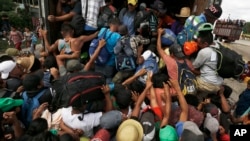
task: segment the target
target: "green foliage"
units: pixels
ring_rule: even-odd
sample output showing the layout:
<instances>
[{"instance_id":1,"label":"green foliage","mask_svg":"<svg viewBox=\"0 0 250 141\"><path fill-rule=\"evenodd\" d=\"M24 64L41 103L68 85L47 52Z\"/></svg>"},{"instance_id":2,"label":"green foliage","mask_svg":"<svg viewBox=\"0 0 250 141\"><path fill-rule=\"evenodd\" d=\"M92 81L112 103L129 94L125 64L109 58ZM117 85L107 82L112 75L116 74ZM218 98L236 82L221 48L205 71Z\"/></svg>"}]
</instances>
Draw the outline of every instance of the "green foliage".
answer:
<instances>
[{"instance_id":1,"label":"green foliage","mask_svg":"<svg viewBox=\"0 0 250 141\"><path fill-rule=\"evenodd\" d=\"M243 34L250 34L250 22L248 22L244 25L243 30Z\"/></svg>"},{"instance_id":2,"label":"green foliage","mask_svg":"<svg viewBox=\"0 0 250 141\"><path fill-rule=\"evenodd\" d=\"M15 3L12 2L12 0L0 0L0 11L10 11L14 10L16 6Z\"/></svg>"},{"instance_id":3,"label":"green foliage","mask_svg":"<svg viewBox=\"0 0 250 141\"><path fill-rule=\"evenodd\" d=\"M11 25L15 25L15 26L23 29L25 27L32 27L32 22L31 15L24 10L20 9L17 9L17 14L15 11L5 12L0 12L0 15L5 14L9 16L9 20Z\"/></svg>"}]
</instances>

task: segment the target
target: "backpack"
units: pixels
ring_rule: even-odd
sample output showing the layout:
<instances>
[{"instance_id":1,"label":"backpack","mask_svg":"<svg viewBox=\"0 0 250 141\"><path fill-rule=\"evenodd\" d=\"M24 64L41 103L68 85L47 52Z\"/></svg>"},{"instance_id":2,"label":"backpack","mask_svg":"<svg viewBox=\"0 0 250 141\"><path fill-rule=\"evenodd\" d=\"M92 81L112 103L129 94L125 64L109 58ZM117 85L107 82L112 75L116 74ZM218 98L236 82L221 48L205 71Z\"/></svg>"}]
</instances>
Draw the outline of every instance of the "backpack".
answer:
<instances>
[{"instance_id":1,"label":"backpack","mask_svg":"<svg viewBox=\"0 0 250 141\"><path fill-rule=\"evenodd\" d=\"M107 27L108 27L108 23L109 21L112 17L116 17L117 12L115 8L116 7L114 7L111 5L107 5L103 7L99 13L100 13L99 18L98 16L97 24L98 28Z\"/></svg>"},{"instance_id":2,"label":"backpack","mask_svg":"<svg viewBox=\"0 0 250 141\"><path fill-rule=\"evenodd\" d=\"M104 39L107 41L112 35L112 33L107 37L106 38L106 33L108 30L109 29L105 28L102 34L103 35L100 35L97 39L93 39L90 44L89 51L90 58L93 55L95 51L99 44L99 40ZM98 65L105 65L108 61L111 55L106 48L107 47L103 47L100 52L95 62Z\"/></svg>"},{"instance_id":3,"label":"backpack","mask_svg":"<svg viewBox=\"0 0 250 141\"><path fill-rule=\"evenodd\" d=\"M25 91L22 95L22 99L23 97L24 102L22 106L22 112L23 122L26 127L28 127L29 123L32 121L33 111L40 106L39 99L44 93L45 93L46 89L42 89L44 90L41 90L38 94L33 97L29 97L27 94L27 91Z\"/></svg>"},{"instance_id":4,"label":"backpack","mask_svg":"<svg viewBox=\"0 0 250 141\"><path fill-rule=\"evenodd\" d=\"M75 72L77 73L72 73L64 76L54 82L52 85L51 94L52 92L53 98L51 104L49 107L51 108L50 111L54 111L60 108L70 106L76 100L80 98L83 102L87 102L85 103L92 102L98 100L103 100L104 98L104 94L102 93L101 88L105 83L105 78L103 74L102 73L94 72Z\"/></svg>"},{"instance_id":5,"label":"backpack","mask_svg":"<svg viewBox=\"0 0 250 141\"><path fill-rule=\"evenodd\" d=\"M132 38L128 37L130 38L125 38L124 41L120 40L122 46L122 50L118 53L116 54L115 58L115 62L117 71L132 71L136 69L136 65L134 56L133 49L132 50L130 39Z\"/></svg>"},{"instance_id":6,"label":"backpack","mask_svg":"<svg viewBox=\"0 0 250 141\"><path fill-rule=\"evenodd\" d=\"M72 25L74 29L75 36L78 37L82 35L84 31L85 19L81 16L83 15L76 14L72 19L70 23Z\"/></svg>"},{"instance_id":7,"label":"backpack","mask_svg":"<svg viewBox=\"0 0 250 141\"><path fill-rule=\"evenodd\" d=\"M182 91L182 92L184 95L189 94L196 94L197 92L197 83L195 75L191 72L186 63L186 61L183 63L179 63L177 60L176 62L178 66L178 76L180 87Z\"/></svg>"},{"instance_id":8,"label":"backpack","mask_svg":"<svg viewBox=\"0 0 250 141\"><path fill-rule=\"evenodd\" d=\"M241 55L240 55L236 52L235 51L223 46L222 44L218 43L220 47L218 48L213 48L217 53L217 69L218 75L222 77L223 78L239 78L242 73L243 75L245 68L245 63Z\"/></svg>"},{"instance_id":9,"label":"backpack","mask_svg":"<svg viewBox=\"0 0 250 141\"><path fill-rule=\"evenodd\" d=\"M147 72L151 72L150 71L154 74L158 72L159 69L157 59L157 57L152 51L148 59L144 60L144 62L140 65L137 67L136 72L137 72L144 68L145 70L146 68ZM140 81L145 84L146 83L147 75L142 75L144 76L141 76L137 79Z\"/></svg>"},{"instance_id":10,"label":"backpack","mask_svg":"<svg viewBox=\"0 0 250 141\"><path fill-rule=\"evenodd\" d=\"M191 41L193 38L198 28L201 24L204 24L201 22L199 23L195 26L193 26L195 18L195 16L192 16L192 18L190 24L189 23L187 27L183 27L185 28L180 32L178 33L177 37L177 41L182 47L186 41Z\"/></svg>"}]
</instances>

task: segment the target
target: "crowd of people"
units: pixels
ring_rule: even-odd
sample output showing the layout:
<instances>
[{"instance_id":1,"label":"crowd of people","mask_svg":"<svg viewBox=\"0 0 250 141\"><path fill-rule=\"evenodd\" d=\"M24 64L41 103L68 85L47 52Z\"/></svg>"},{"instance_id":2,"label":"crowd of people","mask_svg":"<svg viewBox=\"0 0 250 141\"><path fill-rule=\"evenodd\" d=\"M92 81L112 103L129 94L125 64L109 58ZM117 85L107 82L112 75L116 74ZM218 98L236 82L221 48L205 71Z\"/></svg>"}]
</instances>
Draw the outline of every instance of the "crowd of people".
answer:
<instances>
[{"instance_id":1,"label":"crowd of people","mask_svg":"<svg viewBox=\"0 0 250 141\"><path fill-rule=\"evenodd\" d=\"M27 27L24 34L16 30L15 26L11 25L10 39L16 47L7 49L5 54L0 55L0 71L1 75L0 84L5 93L0 99L0 140L17 141L31 141L35 140L56 141L159 141L230 141L230 125L235 124L249 125L250 121L250 79L247 83L247 88L239 95L239 99L237 103L228 102L233 89L224 84L224 80L217 72L218 55L213 48L219 48L218 42L214 41L212 32L213 28L212 24L221 16L222 10L220 6L215 4L206 9L198 16L191 15L190 7L182 7L179 14L169 15L163 1L155 0L150 6L135 0L127 0L125 8L117 9L112 5L112 0L57 0L56 15L49 15L46 19L50 22L61 22L61 35L55 42L51 43L46 29L39 29L39 38L44 41L44 50L40 51L39 58L34 52L37 39L33 39L33 34ZM62 107L53 108L54 97L57 93L54 85L58 80L62 81L66 77L79 72L98 72L104 75L106 83L100 89L104 96L102 100L97 102L98 110L88 111L90 105L87 99L82 100L81 97ZM31 48L30 52L22 52L21 44L24 39L27 47ZM186 31L192 36L192 41L182 33ZM247 69L244 77L250 76ZM79 29L77 20L82 23ZM187 44L191 48L184 49ZM250 68L250 64L246 64L246 68Z\"/></svg>"}]
</instances>

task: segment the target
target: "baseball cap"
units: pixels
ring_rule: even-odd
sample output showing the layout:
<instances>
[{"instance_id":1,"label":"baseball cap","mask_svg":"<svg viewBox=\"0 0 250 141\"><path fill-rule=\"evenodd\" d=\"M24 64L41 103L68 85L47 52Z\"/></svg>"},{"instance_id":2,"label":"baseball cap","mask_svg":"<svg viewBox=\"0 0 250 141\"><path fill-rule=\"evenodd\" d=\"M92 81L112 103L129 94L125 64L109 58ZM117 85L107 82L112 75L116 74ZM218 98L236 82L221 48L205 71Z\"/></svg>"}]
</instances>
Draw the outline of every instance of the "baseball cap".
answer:
<instances>
[{"instance_id":1,"label":"baseball cap","mask_svg":"<svg viewBox=\"0 0 250 141\"><path fill-rule=\"evenodd\" d=\"M213 29L213 25L210 23L204 23L200 25L198 29L199 33L201 31L212 31Z\"/></svg>"},{"instance_id":2,"label":"baseball cap","mask_svg":"<svg viewBox=\"0 0 250 141\"><path fill-rule=\"evenodd\" d=\"M66 70L69 72L79 71L83 69L83 63L82 65L78 59L69 59L71 60L67 60L66 63Z\"/></svg>"},{"instance_id":3,"label":"baseball cap","mask_svg":"<svg viewBox=\"0 0 250 141\"><path fill-rule=\"evenodd\" d=\"M134 6L139 2L136 0L128 0L128 4L132 4Z\"/></svg>"},{"instance_id":4,"label":"baseball cap","mask_svg":"<svg viewBox=\"0 0 250 141\"><path fill-rule=\"evenodd\" d=\"M163 2L159 0L155 0L153 4L151 5L151 9L152 8L159 11L159 12L163 14L167 12L167 10L164 3Z\"/></svg>"},{"instance_id":5,"label":"baseball cap","mask_svg":"<svg viewBox=\"0 0 250 141\"><path fill-rule=\"evenodd\" d=\"M133 119L127 119L129 120L125 120L119 127L116 134L116 140L119 141L142 141L143 137L143 128L140 122L137 121Z\"/></svg>"},{"instance_id":6,"label":"baseball cap","mask_svg":"<svg viewBox=\"0 0 250 141\"><path fill-rule=\"evenodd\" d=\"M200 130L198 126L194 122L190 121L184 121L186 122L181 122L181 124L177 125L176 128L177 132L182 140L183 141L191 141L189 140L196 141L204 141L204 136L202 132Z\"/></svg>"},{"instance_id":7,"label":"baseball cap","mask_svg":"<svg viewBox=\"0 0 250 141\"><path fill-rule=\"evenodd\" d=\"M210 130L208 131L212 134L217 132L219 128L219 123L217 119L213 117L212 116L210 113L207 113L206 116L204 123L204 128L208 130Z\"/></svg>"},{"instance_id":8,"label":"baseball cap","mask_svg":"<svg viewBox=\"0 0 250 141\"><path fill-rule=\"evenodd\" d=\"M107 112L102 115L100 119L100 126L105 129L113 129L117 127L121 124L122 120L122 115L120 111L116 110L112 110L112 111Z\"/></svg>"},{"instance_id":9,"label":"baseball cap","mask_svg":"<svg viewBox=\"0 0 250 141\"><path fill-rule=\"evenodd\" d=\"M92 141L110 141L110 135L109 131L108 131L105 129L101 129L97 131L97 132L91 140Z\"/></svg>"},{"instance_id":10,"label":"baseball cap","mask_svg":"<svg viewBox=\"0 0 250 141\"><path fill-rule=\"evenodd\" d=\"M1 78L3 79L7 79L9 75L10 72L15 68L16 64L14 61L10 60L6 61L4 61L0 63L0 68Z\"/></svg>"},{"instance_id":11,"label":"baseball cap","mask_svg":"<svg viewBox=\"0 0 250 141\"><path fill-rule=\"evenodd\" d=\"M160 129L159 133L159 137L161 141L178 141L178 136L176 131L175 128L171 127L173 126L168 125Z\"/></svg>"},{"instance_id":12,"label":"baseball cap","mask_svg":"<svg viewBox=\"0 0 250 141\"><path fill-rule=\"evenodd\" d=\"M180 58L184 58L185 56L182 50L182 47L178 44L174 44L170 46L169 51L169 52L174 54L175 57Z\"/></svg>"},{"instance_id":13,"label":"baseball cap","mask_svg":"<svg viewBox=\"0 0 250 141\"><path fill-rule=\"evenodd\" d=\"M22 99L18 99L6 98L0 98L0 110L4 111L2 112L7 112L13 108L19 106L21 106L23 104L23 100Z\"/></svg>"},{"instance_id":14,"label":"baseball cap","mask_svg":"<svg viewBox=\"0 0 250 141\"><path fill-rule=\"evenodd\" d=\"M14 48L9 48L5 50L5 53L9 55L10 56L17 56L21 53L20 52L18 49Z\"/></svg>"},{"instance_id":15,"label":"baseball cap","mask_svg":"<svg viewBox=\"0 0 250 141\"><path fill-rule=\"evenodd\" d=\"M144 112L141 117L140 122L142 125L144 134L143 141L152 141L154 139L155 135L155 120L154 122L155 117L154 113L150 110L149 110L145 112Z\"/></svg>"},{"instance_id":16,"label":"baseball cap","mask_svg":"<svg viewBox=\"0 0 250 141\"><path fill-rule=\"evenodd\" d=\"M214 4L209 7L210 8L205 9L205 14L206 14L217 19L220 18L221 14L222 16L222 10L221 6L217 4Z\"/></svg>"}]
</instances>

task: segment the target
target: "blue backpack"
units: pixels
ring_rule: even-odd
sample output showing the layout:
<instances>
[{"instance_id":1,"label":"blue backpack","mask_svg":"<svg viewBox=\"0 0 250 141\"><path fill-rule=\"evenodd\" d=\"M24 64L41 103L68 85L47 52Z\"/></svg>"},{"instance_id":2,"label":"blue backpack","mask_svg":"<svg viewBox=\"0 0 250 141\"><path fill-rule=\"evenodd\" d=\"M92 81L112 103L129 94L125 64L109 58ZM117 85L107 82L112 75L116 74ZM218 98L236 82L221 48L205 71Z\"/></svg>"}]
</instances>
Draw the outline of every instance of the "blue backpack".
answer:
<instances>
[{"instance_id":1,"label":"blue backpack","mask_svg":"<svg viewBox=\"0 0 250 141\"><path fill-rule=\"evenodd\" d=\"M46 89L45 89L41 91L37 94L37 95L31 98L29 97L28 96L26 90L23 94L22 97L24 101L23 105L22 106L22 117L24 118L23 121L24 125L27 127L32 120L33 112L34 110L40 106L39 100L38 100L44 93Z\"/></svg>"},{"instance_id":2,"label":"blue backpack","mask_svg":"<svg viewBox=\"0 0 250 141\"><path fill-rule=\"evenodd\" d=\"M112 33L107 37L105 37L106 33L108 30L106 27L105 30L103 32L101 36L100 36L96 39L92 40L92 41L89 48L89 52L90 58L94 53L99 44L99 40L104 39L107 41L110 37L111 37ZM106 48L107 47L103 47L100 52L95 62L98 65L105 65L108 61L111 55Z\"/></svg>"},{"instance_id":3,"label":"blue backpack","mask_svg":"<svg viewBox=\"0 0 250 141\"><path fill-rule=\"evenodd\" d=\"M178 33L177 38L177 43L178 43L182 46L183 46L185 42L193 40L193 38L198 28L202 23L203 22L198 23L195 27L193 24L194 24L195 16L193 16L191 21L189 25L182 30L182 31Z\"/></svg>"}]
</instances>

